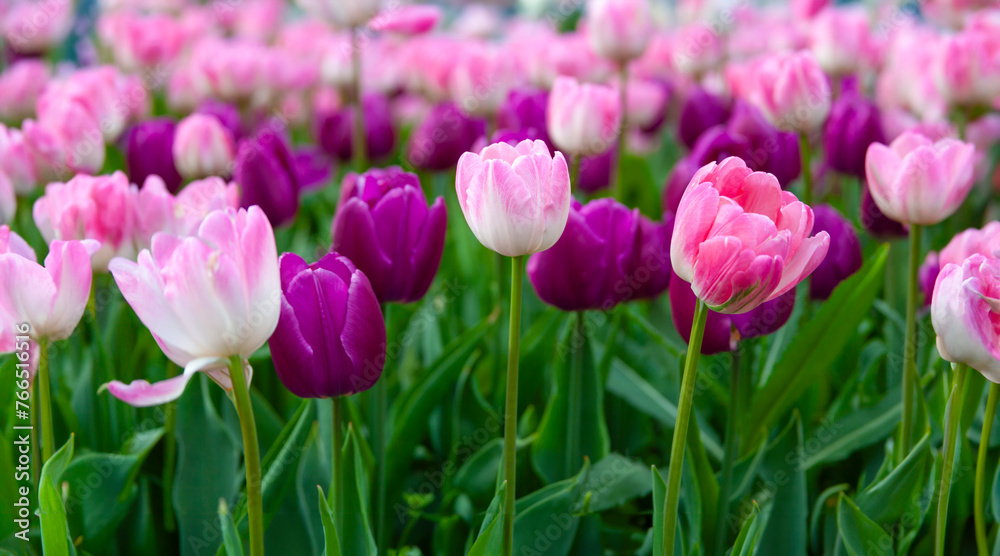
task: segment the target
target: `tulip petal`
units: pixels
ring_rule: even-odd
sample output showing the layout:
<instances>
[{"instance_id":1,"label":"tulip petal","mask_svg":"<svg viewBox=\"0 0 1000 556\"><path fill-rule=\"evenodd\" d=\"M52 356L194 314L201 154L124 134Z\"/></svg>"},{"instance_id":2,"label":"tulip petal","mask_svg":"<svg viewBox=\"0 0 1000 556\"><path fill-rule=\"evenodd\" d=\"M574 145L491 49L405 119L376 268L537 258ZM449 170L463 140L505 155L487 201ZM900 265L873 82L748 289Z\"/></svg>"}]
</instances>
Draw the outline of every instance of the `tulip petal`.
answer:
<instances>
[{"instance_id":1,"label":"tulip petal","mask_svg":"<svg viewBox=\"0 0 1000 556\"><path fill-rule=\"evenodd\" d=\"M182 374L172 378L152 384L145 380L136 380L127 385L119 381L113 381L103 386L116 398L134 407L148 407L157 406L177 400L181 395L191 379L197 372L228 365L228 360L221 358L199 358L192 361L186 366Z\"/></svg>"},{"instance_id":2,"label":"tulip petal","mask_svg":"<svg viewBox=\"0 0 1000 556\"><path fill-rule=\"evenodd\" d=\"M681 200L675 222L674 233L670 248L671 262L674 270L681 279L690 282L694 279L694 266L699 254L699 247L706 239L715 221L719 208L720 195L711 183L700 183L688 188Z\"/></svg>"},{"instance_id":3,"label":"tulip petal","mask_svg":"<svg viewBox=\"0 0 1000 556\"><path fill-rule=\"evenodd\" d=\"M815 270L824 259L829 248L830 238L827 232L823 231L815 236L803 240L799 248L785 265L781 281L768 300L776 298L793 288Z\"/></svg>"}]
</instances>

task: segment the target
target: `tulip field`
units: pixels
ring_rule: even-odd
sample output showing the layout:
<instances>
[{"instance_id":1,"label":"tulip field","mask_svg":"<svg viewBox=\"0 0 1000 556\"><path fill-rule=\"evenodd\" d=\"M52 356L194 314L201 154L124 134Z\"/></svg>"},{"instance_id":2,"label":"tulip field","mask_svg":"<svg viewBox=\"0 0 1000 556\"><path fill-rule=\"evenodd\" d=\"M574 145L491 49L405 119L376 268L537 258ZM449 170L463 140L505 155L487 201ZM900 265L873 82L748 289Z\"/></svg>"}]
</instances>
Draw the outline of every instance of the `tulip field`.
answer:
<instances>
[{"instance_id":1,"label":"tulip field","mask_svg":"<svg viewBox=\"0 0 1000 556\"><path fill-rule=\"evenodd\" d=\"M302 556L1000 556L1000 183L1000 0L0 0L0 556Z\"/></svg>"}]
</instances>

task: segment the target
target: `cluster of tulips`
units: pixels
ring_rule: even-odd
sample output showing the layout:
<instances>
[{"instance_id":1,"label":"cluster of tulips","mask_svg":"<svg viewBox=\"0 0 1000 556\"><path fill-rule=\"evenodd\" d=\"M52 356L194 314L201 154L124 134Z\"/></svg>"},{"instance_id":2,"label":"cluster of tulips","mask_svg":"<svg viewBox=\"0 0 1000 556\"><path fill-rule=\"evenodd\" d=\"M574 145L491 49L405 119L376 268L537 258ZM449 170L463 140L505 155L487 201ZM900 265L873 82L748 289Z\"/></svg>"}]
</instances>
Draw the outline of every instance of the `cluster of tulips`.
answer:
<instances>
[{"instance_id":1,"label":"cluster of tulips","mask_svg":"<svg viewBox=\"0 0 1000 556\"><path fill-rule=\"evenodd\" d=\"M345 522L343 436L358 414L344 409L345 399L370 390L374 413L386 412L387 307L420 302L435 282L459 212L480 244L498 254L496 286L510 289L502 453L496 502L467 548L477 554L523 554L515 542L519 405L518 396L523 274L542 303L580 315L573 325L582 330L585 311L612 312L625 303L667 301L675 329L687 343L672 435L659 440L669 460L665 477L653 468L653 526L647 554L723 554L735 542L751 555L756 538L727 533L725 519L735 487L740 439L755 425L738 424L753 382L734 362L714 512L718 523L699 541L679 532L687 450L696 449L695 395L701 354L738 353L742 342L776 333L794 314L814 315L864 263L862 238L908 244L901 388L902 408L886 469L900 468L924 433L924 379L918 366L918 330L926 302L948 379L932 546L919 554L957 554L947 541L949 493L960 452L963 405L981 402L968 395L972 370L990 381L976 466L974 517L978 555L990 554L985 502L988 444L1000 395L1000 225L995 220L1000 174L1000 9L993 0L928 0L919 6L795 0L789 6L697 1L590 0L584 5L527 1L518 17L475 4L458 12L431 5L373 0L213 0L104 0L87 29L71 0L13 0L0 6L0 27L6 58L0 78L0 266L0 352L14 352L24 322L30 331L29 381L39 409L40 467L55 454L49 349L93 317L99 275L106 274L177 371L161 382L110 380L100 389L138 409L175 403L201 371L233 400L242 431L250 554L264 554L261 452L251 393L252 359L265 352L283 386L298 398L332 398L333 456L327 553L389 553L385 498L387 429L380 418L367 425L374 451L375 536L362 542ZM318 257L280 251L282 232L303 219L308 198L336 204L328 238L311 238ZM663 210L652 217L639 209L635 159L662 157L676 151L660 192ZM593 453L583 440L593 431L570 430L559 480L572 477ZM958 212L986 225L955 234L947 220ZM435 176L455 182L433 200ZM42 265L31 242L47 252Z\"/></svg>"}]
</instances>

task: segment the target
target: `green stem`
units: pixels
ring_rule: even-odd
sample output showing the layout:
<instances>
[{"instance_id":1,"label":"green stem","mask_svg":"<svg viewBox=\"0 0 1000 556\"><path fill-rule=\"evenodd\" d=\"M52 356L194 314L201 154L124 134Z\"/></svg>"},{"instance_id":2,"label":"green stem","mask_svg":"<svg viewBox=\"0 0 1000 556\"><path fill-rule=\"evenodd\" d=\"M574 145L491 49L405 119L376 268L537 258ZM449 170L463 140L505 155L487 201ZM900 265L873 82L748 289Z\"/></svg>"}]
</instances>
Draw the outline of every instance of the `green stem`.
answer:
<instances>
[{"instance_id":1,"label":"green stem","mask_svg":"<svg viewBox=\"0 0 1000 556\"><path fill-rule=\"evenodd\" d=\"M574 330L571 337L573 343L569 346L570 350L571 365L568 374L568 385L567 430L568 434L563 479L573 476L581 459L581 445L580 414L582 403L582 389L583 355L580 351L587 348L586 344L576 345L577 339L583 337L584 332L583 311L577 311L576 317L574 321Z\"/></svg>"},{"instance_id":2,"label":"green stem","mask_svg":"<svg viewBox=\"0 0 1000 556\"><path fill-rule=\"evenodd\" d=\"M990 554L987 542L984 508L986 463L989 440L991 436L993 421L995 417L1000 396L1000 384L991 383L984 418L978 451L976 471L975 476L974 509L973 513L974 517L977 547L979 556L986 556Z\"/></svg>"},{"instance_id":3,"label":"green stem","mask_svg":"<svg viewBox=\"0 0 1000 556\"><path fill-rule=\"evenodd\" d=\"M333 445L332 450L332 483L330 489L334 515L337 530L343 532L343 465L342 460L343 454L342 409L342 399L338 397L331 398L332 412Z\"/></svg>"},{"instance_id":4,"label":"green stem","mask_svg":"<svg viewBox=\"0 0 1000 556\"><path fill-rule=\"evenodd\" d=\"M233 388L232 392L240 423L244 449L248 514L250 535L250 556L264 556L264 539L261 483L262 477L256 424L251 402L249 389L244 372L243 361L241 355L230 356L230 375Z\"/></svg>"},{"instance_id":5,"label":"green stem","mask_svg":"<svg viewBox=\"0 0 1000 556\"><path fill-rule=\"evenodd\" d=\"M801 162L804 186L804 192L802 202L811 206L813 201L813 181L811 171L811 152L808 138L805 133L800 133L800 146Z\"/></svg>"},{"instance_id":6,"label":"green stem","mask_svg":"<svg viewBox=\"0 0 1000 556\"><path fill-rule=\"evenodd\" d=\"M920 260L921 234L922 228L914 223L910 228L910 240L908 275L908 286L906 304L906 318L903 361L903 413L900 434L900 449L897 455L897 463L902 461L909 453L912 446L913 414L914 399L917 386L916 367L916 317L918 286L918 275Z\"/></svg>"},{"instance_id":7,"label":"green stem","mask_svg":"<svg viewBox=\"0 0 1000 556\"><path fill-rule=\"evenodd\" d=\"M163 472L163 500L164 526L167 531L175 531L176 525L172 497L173 483L176 464L177 446L175 435L176 421L176 402L170 402L166 407L164 440L165 444L165 456ZM177 376L177 367L172 363L167 363L167 379Z\"/></svg>"},{"instance_id":8,"label":"green stem","mask_svg":"<svg viewBox=\"0 0 1000 556\"><path fill-rule=\"evenodd\" d=\"M728 514L730 493L732 486L733 469L737 455L737 432L740 398L740 388L742 380L740 374L740 353L739 348L731 353L731 370L728 415L725 435L723 464L716 517L714 552L717 556L721 556L724 552L727 520L723 517Z\"/></svg>"},{"instance_id":9,"label":"green stem","mask_svg":"<svg viewBox=\"0 0 1000 556\"><path fill-rule=\"evenodd\" d=\"M961 419L962 407L967 390L966 378L968 367L963 364L957 364L956 379L947 403L944 441L942 452L944 461L939 493L936 521L935 544L935 556L944 556L944 552L947 516L950 490L953 479L955 447L958 424Z\"/></svg>"},{"instance_id":10,"label":"green stem","mask_svg":"<svg viewBox=\"0 0 1000 556\"><path fill-rule=\"evenodd\" d=\"M628 66L626 62L622 62L620 69L620 89L621 121L618 135L617 158L615 164L615 173L611 191L613 198L621 199L623 176L623 161L625 152L627 121L626 123L627 101L628 71Z\"/></svg>"},{"instance_id":11,"label":"green stem","mask_svg":"<svg viewBox=\"0 0 1000 556\"><path fill-rule=\"evenodd\" d=\"M48 461L54 452L54 431L52 413L51 396L50 373L48 353L48 340L44 338L38 341L39 347L39 356L38 373L39 385L38 394L41 419L42 445L42 466Z\"/></svg>"},{"instance_id":12,"label":"green stem","mask_svg":"<svg viewBox=\"0 0 1000 556\"><path fill-rule=\"evenodd\" d=\"M508 344L508 357L504 422L504 441L503 462L504 478L507 484L504 509L503 552L504 556L511 556L513 548L513 530L516 477L517 408L521 304L522 278L524 265L524 256L512 257L510 320Z\"/></svg>"},{"instance_id":13,"label":"green stem","mask_svg":"<svg viewBox=\"0 0 1000 556\"><path fill-rule=\"evenodd\" d=\"M697 302L685 363L670 456L663 529L663 548L665 556L673 556L674 550L681 479L686 441L693 401L694 390L696 382L697 369L707 316L707 308L700 298Z\"/></svg>"},{"instance_id":14,"label":"green stem","mask_svg":"<svg viewBox=\"0 0 1000 556\"><path fill-rule=\"evenodd\" d=\"M375 528L376 546L381 550L387 552L386 538L387 528L385 520L386 514L386 459L388 438L386 417L388 412L387 387L387 376L382 376L373 387L374 401L372 415L372 438L374 445L375 455ZM389 304L382 304L384 321L389 324Z\"/></svg>"},{"instance_id":15,"label":"green stem","mask_svg":"<svg viewBox=\"0 0 1000 556\"><path fill-rule=\"evenodd\" d=\"M570 182L571 186L571 191L581 191L579 187L579 181L578 183L581 161L582 157L579 155L574 155L571 167L571 178Z\"/></svg>"},{"instance_id":16,"label":"green stem","mask_svg":"<svg viewBox=\"0 0 1000 556\"><path fill-rule=\"evenodd\" d=\"M355 26L351 31L352 53L352 65L354 77L354 86L353 97L355 108L353 123L353 153L355 172L365 172L367 164L367 155L366 132L362 88L362 77L361 46L359 42L359 29Z\"/></svg>"}]
</instances>

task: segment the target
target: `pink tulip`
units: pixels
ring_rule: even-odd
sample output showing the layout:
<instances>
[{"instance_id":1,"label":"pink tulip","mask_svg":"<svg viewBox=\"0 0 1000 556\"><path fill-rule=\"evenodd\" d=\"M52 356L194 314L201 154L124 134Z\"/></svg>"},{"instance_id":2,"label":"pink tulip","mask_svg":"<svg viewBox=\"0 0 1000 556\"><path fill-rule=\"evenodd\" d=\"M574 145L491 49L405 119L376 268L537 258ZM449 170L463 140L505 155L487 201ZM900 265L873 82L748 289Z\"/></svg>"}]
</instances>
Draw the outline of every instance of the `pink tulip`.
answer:
<instances>
[{"instance_id":1,"label":"pink tulip","mask_svg":"<svg viewBox=\"0 0 1000 556\"><path fill-rule=\"evenodd\" d=\"M9 178L0 170L0 224L12 223L16 214L17 200L13 186Z\"/></svg>"},{"instance_id":2,"label":"pink tulip","mask_svg":"<svg viewBox=\"0 0 1000 556\"><path fill-rule=\"evenodd\" d=\"M158 405L177 399L195 372L204 371L225 390L232 390L227 358L236 355L248 358L267 341L277 326L281 295L276 246L272 229L264 213L255 205L248 210L225 209L213 212L203 220L196 236L183 238L164 234L154 236L152 249L140 252L137 263L120 258L111 261L110 269L123 295L169 359L185 369L180 376L154 384L139 379L127 385L117 381L108 384L107 388L117 398L137 408ZM253 371L246 367L248 381Z\"/></svg>"},{"instance_id":3,"label":"pink tulip","mask_svg":"<svg viewBox=\"0 0 1000 556\"><path fill-rule=\"evenodd\" d=\"M177 128L173 146L174 163L179 173L186 178L198 178L216 175L229 175L235 156L234 140L230 131L214 116L195 113L180 121Z\"/></svg>"},{"instance_id":4,"label":"pink tulip","mask_svg":"<svg viewBox=\"0 0 1000 556\"><path fill-rule=\"evenodd\" d=\"M437 25L442 16L441 9L433 5L398 5L382 10L370 23L370 28L375 31L392 33L405 36L421 35L430 31Z\"/></svg>"},{"instance_id":5,"label":"pink tulip","mask_svg":"<svg viewBox=\"0 0 1000 556\"><path fill-rule=\"evenodd\" d=\"M43 96L38 105L39 111L38 128L37 133L29 135L27 126L23 127L27 138L40 139L45 150L52 149L51 156L47 153L39 157L36 161L57 165L52 171L56 177L61 177L67 171L97 174L104 165L106 149L100 125L85 105L75 98L59 96L47 98ZM52 174L36 165L36 171L40 177Z\"/></svg>"},{"instance_id":6,"label":"pink tulip","mask_svg":"<svg viewBox=\"0 0 1000 556\"><path fill-rule=\"evenodd\" d=\"M744 313L787 292L811 273L823 260L829 247L830 237L825 231L810 238L814 220L813 211L789 192L783 192L776 178L771 174L751 171L741 159L732 156L719 163L711 163L701 168L691 180L679 204L671 247L671 263L678 276L691 284L695 295L714 311L729 314Z\"/></svg>"},{"instance_id":7,"label":"pink tulip","mask_svg":"<svg viewBox=\"0 0 1000 556\"><path fill-rule=\"evenodd\" d=\"M35 170L34 160L25 141L23 133L15 128L7 128L0 123L0 171L6 175L16 193L24 195L29 194L37 185L39 180Z\"/></svg>"},{"instance_id":8,"label":"pink tulip","mask_svg":"<svg viewBox=\"0 0 1000 556\"><path fill-rule=\"evenodd\" d=\"M839 77L857 73L862 68L869 67L873 61L875 47L871 31L866 7L858 5L853 7L828 7L821 11L811 22L811 49L823 70L830 75Z\"/></svg>"},{"instance_id":9,"label":"pink tulip","mask_svg":"<svg viewBox=\"0 0 1000 556\"><path fill-rule=\"evenodd\" d=\"M706 74L718 67L724 58L726 45L718 30L704 23L699 23L682 27L674 40L673 64L676 69L684 74L697 77Z\"/></svg>"},{"instance_id":10,"label":"pink tulip","mask_svg":"<svg viewBox=\"0 0 1000 556\"><path fill-rule=\"evenodd\" d=\"M116 256L132 257L136 253L132 237L135 224L136 190L131 186L125 174L119 171L110 176L98 176L78 175L66 183L50 183L45 190L45 195L38 199L33 206L33 218L42 235L47 242L88 239L97 241L101 249L93 254L93 269L98 272L106 271L110 260Z\"/></svg>"},{"instance_id":11,"label":"pink tulip","mask_svg":"<svg viewBox=\"0 0 1000 556\"><path fill-rule=\"evenodd\" d=\"M423 95L429 100L436 103L450 98L451 75L455 67L453 53L457 52L463 43L452 37L433 35L429 35L416 38L410 41L405 56L407 60L405 75L405 79L410 90Z\"/></svg>"},{"instance_id":12,"label":"pink tulip","mask_svg":"<svg viewBox=\"0 0 1000 556\"><path fill-rule=\"evenodd\" d=\"M980 372L990 381L1000 383L1000 298L1000 260L992 259L976 254L959 264L948 264L943 268L936 281L931 306L932 323L937 335L937 348L942 358L951 362L965 364Z\"/></svg>"},{"instance_id":13,"label":"pink tulip","mask_svg":"<svg viewBox=\"0 0 1000 556\"><path fill-rule=\"evenodd\" d=\"M632 60L641 56L649 43L652 29L648 0L589 0L586 9L586 30L593 48L598 54L608 59L620 62Z\"/></svg>"},{"instance_id":14,"label":"pink tulip","mask_svg":"<svg viewBox=\"0 0 1000 556\"><path fill-rule=\"evenodd\" d=\"M57 129L51 130L46 126L28 118L22 124L22 132L21 141L27 161L31 164L31 173L35 180L31 188L36 184L66 179L72 175L67 156L68 145L65 136ZM94 166L96 162L88 162L76 153L88 154L93 157L98 156L91 149L87 148L91 143L84 140L73 153L75 161L82 162L80 170L85 172L87 167ZM91 120L84 118L82 127L86 132ZM98 140L91 129L90 136Z\"/></svg>"},{"instance_id":15,"label":"pink tulip","mask_svg":"<svg viewBox=\"0 0 1000 556\"><path fill-rule=\"evenodd\" d=\"M1000 36L993 32L983 31L965 31L940 41L935 72L936 83L944 99L952 105L971 106L991 106L1000 96Z\"/></svg>"},{"instance_id":16,"label":"pink tulip","mask_svg":"<svg viewBox=\"0 0 1000 556\"><path fill-rule=\"evenodd\" d=\"M143 112L148 101L146 88L137 77L124 75L111 65L76 70L66 79L52 82L38 102L39 119L43 120L48 104L53 103L60 104L76 102L85 109L96 123L105 142L114 142L120 137L129 120L134 116Z\"/></svg>"},{"instance_id":17,"label":"pink tulip","mask_svg":"<svg viewBox=\"0 0 1000 556\"><path fill-rule=\"evenodd\" d=\"M450 89L453 101L457 104L468 114L475 116L484 116L495 115L511 90L519 81L519 72L516 61L512 54L502 47L489 45L482 43L468 43L460 50L451 77Z\"/></svg>"},{"instance_id":18,"label":"pink tulip","mask_svg":"<svg viewBox=\"0 0 1000 556\"><path fill-rule=\"evenodd\" d=\"M894 107L903 108L915 114L925 121L935 121L943 119L947 111L947 106L934 77L934 67L939 63L941 38L936 30L913 23L904 26L894 33L886 46L883 67L878 74L876 84L876 102L885 109Z\"/></svg>"},{"instance_id":19,"label":"pink tulip","mask_svg":"<svg viewBox=\"0 0 1000 556\"><path fill-rule=\"evenodd\" d=\"M981 229L968 229L954 236L947 246L941 250L938 256L939 265L943 267L949 264L961 265L965 260L974 254L978 254L990 259L1000 259L1000 222L995 221L989 223Z\"/></svg>"},{"instance_id":20,"label":"pink tulip","mask_svg":"<svg viewBox=\"0 0 1000 556\"><path fill-rule=\"evenodd\" d=\"M38 265L34 251L16 234L10 231L7 226L0 226L0 282L3 286L0 290L0 323L29 323L30 329L29 336L35 340L45 339L56 341L67 338L72 333L82 316L90 295L92 275L90 257L97 249L98 243L90 240L78 241L53 241L43 265Z\"/></svg>"},{"instance_id":21,"label":"pink tulip","mask_svg":"<svg viewBox=\"0 0 1000 556\"><path fill-rule=\"evenodd\" d=\"M628 126L644 129L653 126L663 119L667 107L668 97L666 88L661 84L648 80L632 79L629 83L626 91L627 101L625 115Z\"/></svg>"},{"instance_id":22,"label":"pink tulip","mask_svg":"<svg viewBox=\"0 0 1000 556\"><path fill-rule=\"evenodd\" d=\"M488 39L497 34L502 24L502 19L496 8L475 3L471 3L463 7L459 15L452 23L451 30L458 36L465 39L478 39L483 40Z\"/></svg>"},{"instance_id":23,"label":"pink tulip","mask_svg":"<svg viewBox=\"0 0 1000 556\"><path fill-rule=\"evenodd\" d=\"M807 51L769 56L755 65L753 72L753 81L749 91L749 100L758 106L775 127L787 131L808 132L817 130L824 122L831 108L831 90L826 76L813 55Z\"/></svg>"},{"instance_id":24,"label":"pink tulip","mask_svg":"<svg viewBox=\"0 0 1000 556\"><path fill-rule=\"evenodd\" d=\"M620 94L613 88L605 85L591 84L581 84L569 77L558 77L550 94L547 115L547 125L549 134L556 147L574 156L590 156L604 152L616 141L622 116Z\"/></svg>"},{"instance_id":25,"label":"pink tulip","mask_svg":"<svg viewBox=\"0 0 1000 556\"><path fill-rule=\"evenodd\" d=\"M73 23L75 9L74 2L70 0L52 1L18 0L4 0L11 3L5 12L0 7L0 33L4 42L16 52L26 54L40 54L59 46L68 35Z\"/></svg>"},{"instance_id":26,"label":"pink tulip","mask_svg":"<svg viewBox=\"0 0 1000 556\"><path fill-rule=\"evenodd\" d=\"M188 67L183 71L191 73L186 77L194 88L195 96L208 97L237 104L250 102L258 89L266 84L267 77L262 61L266 58L269 47L252 41L242 40L222 40L215 38L209 38L199 42L194 48L188 62Z\"/></svg>"},{"instance_id":27,"label":"pink tulip","mask_svg":"<svg viewBox=\"0 0 1000 556\"><path fill-rule=\"evenodd\" d=\"M156 68L174 63L192 37L187 34L187 30L181 22L170 16L163 14L143 15L129 11L122 11L102 15L98 21L97 32L101 40L110 50L116 63L123 68L130 71Z\"/></svg>"},{"instance_id":28,"label":"pink tulip","mask_svg":"<svg viewBox=\"0 0 1000 556\"><path fill-rule=\"evenodd\" d=\"M811 19L821 12L831 4L831 0L791 0L793 15L799 19Z\"/></svg>"},{"instance_id":29,"label":"pink tulip","mask_svg":"<svg viewBox=\"0 0 1000 556\"><path fill-rule=\"evenodd\" d=\"M515 147L505 143L497 143L484 148L479 154L467 152L459 159L456 176L456 189L461 208L472 231L483 245L503 255L514 257L543 251L551 247L561 236L567 222L571 198L568 168L562 153L551 154L543 141L524 140Z\"/></svg>"},{"instance_id":30,"label":"pink tulip","mask_svg":"<svg viewBox=\"0 0 1000 556\"><path fill-rule=\"evenodd\" d=\"M227 183L219 177L212 177L192 182L185 187L175 196L170 193L160 177L153 175L147 178L137 197L136 212L135 241L139 249L147 249L151 247L154 233L162 233L182 237L195 235L206 216L212 212L229 208L239 208L240 202L239 186L234 183Z\"/></svg>"},{"instance_id":31,"label":"pink tulip","mask_svg":"<svg viewBox=\"0 0 1000 556\"><path fill-rule=\"evenodd\" d=\"M613 71L612 65L593 50L586 36L580 32L556 35L536 48L533 57L530 51L523 52L522 63L525 58L532 57L541 60L533 73L532 80L536 86L546 89L551 88L559 76L567 76L582 81L595 83L604 82Z\"/></svg>"},{"instance_id":32,"label":"pink tulip","mask_svg":"<svg viewBox=\"0 0 1000 556\"><path fill-rule=\"evenodd\" d=\"M35 115L35 106L37 100L45 88L49 79L50 71L47 64L43 61L32 59L26 59L15 62L0 74L0 120L18 124L24 119Z\"/></svg>"},{"instance_id":33,"label":"pink tulip","mask_svg":"<svg viewBox=\"0 0 1000 556\"><path fill-rule=\"evenodd\" d=\"M983 10L996 7L996 0L922 0L921 5L921 11L927 15L931 20L948 27L959 28L978 10Z\"/></svg>"},{"instance_id":34,"label":"pink tulip","mask_svg":"<svg viewBox=\"0 0 1000 556\"><path fill-rule=\"evenodd\" d=\"M904 224L932 225L940 222L955 212L965 199L973 184L975 148L971 144L948 138L935 142L923 135L913 132L905 132L893 141L890 146L874 143L868 147L866 162L866 176L870 192L879 209L890 218Z\"/></svg>"}]
</instances>

